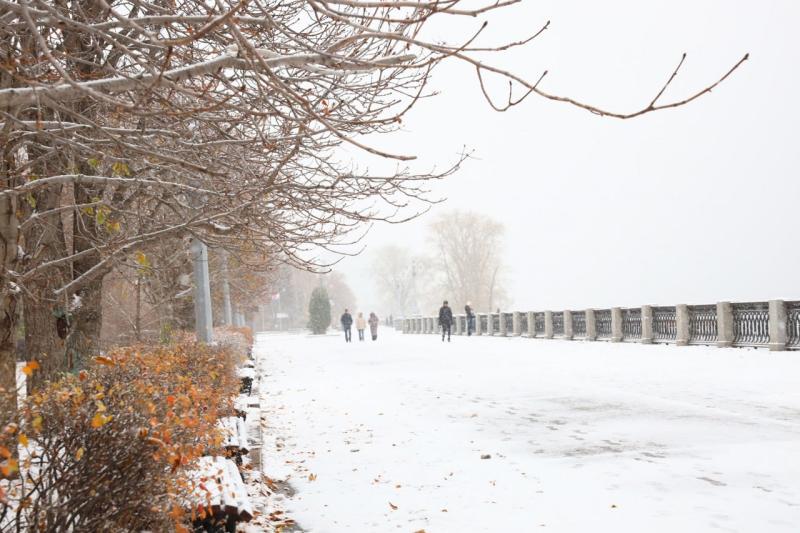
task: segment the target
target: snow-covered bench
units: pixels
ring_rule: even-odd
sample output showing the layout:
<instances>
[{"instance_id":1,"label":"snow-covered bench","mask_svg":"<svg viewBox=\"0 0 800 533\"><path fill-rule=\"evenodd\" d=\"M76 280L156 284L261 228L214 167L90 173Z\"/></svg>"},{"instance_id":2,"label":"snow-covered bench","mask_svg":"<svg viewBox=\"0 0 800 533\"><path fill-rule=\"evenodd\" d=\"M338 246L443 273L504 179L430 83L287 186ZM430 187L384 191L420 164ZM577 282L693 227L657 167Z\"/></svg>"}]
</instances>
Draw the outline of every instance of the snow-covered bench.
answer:
<instances>
[{"instance_id":1,"label":"snow-covered bench","mask_svg":"<svg viewBox=\"0 0 800 533\"><path fill-rule=\"evenodd\" d=\"M259 398L250 396L240 395L234 401L234 408L238 416L245 420L247 419L247 415L248 409L259 408L260 404Z\"/></svg>"},{"instance_id":2,"label":"snow-covered bench","mask_svg":"<svg viewBox=\"0 0 800 533\"><path fill-rule=\"evenodd\" d=\"M199 459L196 469L190 472L189 477L194 482L189 504L195 512L196 519L193 524L195 531L203 531L214 533L222 531L235 532L237 522L251 520L253 516L253 507L237 466L229 458L205 456Z\"/></svg>"},{"instance_id":3,"label":"snow-covered bench","mask_svg":"<svg viewBox=\"0 0 800 533\"><path fill-rule=\"evenodd\" d=\"M224 437L223 446L228 453L235 461L237 465L242 465L242 456L249 453L249 446L247 430L244 420L237 416L221 418L218 423Z\"/></svg>"},{"instance_id":4,"label":"snow-covered bench","mask_svg":"<svg viewBox=\"0 0 800 533\"><path fill-rule=\"evenodd\" d=\"M242 394L246 393L250 395L252 391L252 385L256 375L254 368L250 367L244 367L239 369L238 369L237 373L239 378L241 379L241 387L240 391Z\"/></svg>"}]
</instances>

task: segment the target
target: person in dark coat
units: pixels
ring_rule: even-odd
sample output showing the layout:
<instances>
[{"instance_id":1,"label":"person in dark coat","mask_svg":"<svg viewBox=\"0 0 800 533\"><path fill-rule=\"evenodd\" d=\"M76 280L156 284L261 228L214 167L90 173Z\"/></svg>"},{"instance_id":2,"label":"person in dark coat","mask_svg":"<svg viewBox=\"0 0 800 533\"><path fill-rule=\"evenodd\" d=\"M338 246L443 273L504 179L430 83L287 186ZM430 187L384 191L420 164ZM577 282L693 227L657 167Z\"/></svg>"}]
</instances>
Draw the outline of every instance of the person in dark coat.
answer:
<instances>
[{"instance_id":1,"label":"person in dark coat","mask_svg":"<svg viewBox=\"0 0 800 533\"><path fill-rule=\"evenodd\" d=\"M467 333L469 337L475 331L475 315L473 310L472 310L470 302L467 302L465 309L466 318L467 326Z\"/></svg>"},{"instance_id":2,"label":"person in dark coat","mask_svg":"<svg viewBox=\"0 0 800 533\"><path fill-rule=\"evenodd\" d=\"M442 341L444 342L446 334L447 337L447 341L450 342L451 326L452 326L453 318L452 310L449 306L446 299L439 311L438 321L440 326L442 329Z\"/></svg>"},{"instance_id":3,"label":"person in dark coat","mask_svg":"<svg viewBox=\"0 0 800 533\"><path fill-rule=\"evenodd\" d=\"M353 323L353 317L346 308L341 317L340 321L343 329L345 333L346 342L351 342L351 327Z\"/></svg>"},{"instance_id":4,"label":"person in dark coat","mask_svg":"<svg viewBox=\"0 0 800 533\"><path fill-rule=\"evenodd\" d=\"M379 318L377 316L374 312L370 312L370 317L369 315L368 323L370 328L372 339L373 341L377 340L377 334L379 322Z\"/></svg>"}]
</instances>

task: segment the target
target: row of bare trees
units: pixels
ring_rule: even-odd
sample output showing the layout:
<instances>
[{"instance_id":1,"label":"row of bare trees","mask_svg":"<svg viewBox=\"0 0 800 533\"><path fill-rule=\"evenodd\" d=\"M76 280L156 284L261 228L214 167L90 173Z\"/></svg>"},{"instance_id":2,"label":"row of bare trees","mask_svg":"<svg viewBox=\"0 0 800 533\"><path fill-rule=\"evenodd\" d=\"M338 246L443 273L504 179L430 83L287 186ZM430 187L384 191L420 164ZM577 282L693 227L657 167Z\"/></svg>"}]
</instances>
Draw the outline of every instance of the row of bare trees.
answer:
<instances>
[{"instance_id":1,"label":"row of bare trees","mask_svg":"<svg viewBox=\"0 0 800 533\"><path fill-rule=\"evenodd\" d=\"M12 374L17 336L25 335L25 357L40 360L43 376L75 367L96 345L102 328L102 280L111 274L133 280L137 298L148 297L157 321L177 322L188 240L201 239L213 250L226 251L242 272L266 272L279 261L306 269L325 268L318 250L333 250L359 239L365 221L402 221L424 211L429 201L426 183L453 173L462 161L452 161L445 171L416 173L403 165L383 176L352 167L338 151L344 143L377 157L403 162L413 158L364 143L365 135L392 133L425 91L431 74L442 60L458 60L476 70L481 87L487 75L504 77L528 94L571 103L595 113L627 118L686 103L709 91L726 77L688 97L662 104L663 87L647 106L630 113L613 113L544 91L540 77L534 83L486 63L487 54L529 43L541 30L512 43L480 44L485 25L453 42L426 40L424 30L435 21L456 17L484 17L518 0L496 2L373 0L152 0L0 0L0 376L8 380ZM144 329L141 303L132 325L135 335ZM500 105L485 92L492 105L502 109L520 101L519 97Z\"/></svg>"}]
</instances>

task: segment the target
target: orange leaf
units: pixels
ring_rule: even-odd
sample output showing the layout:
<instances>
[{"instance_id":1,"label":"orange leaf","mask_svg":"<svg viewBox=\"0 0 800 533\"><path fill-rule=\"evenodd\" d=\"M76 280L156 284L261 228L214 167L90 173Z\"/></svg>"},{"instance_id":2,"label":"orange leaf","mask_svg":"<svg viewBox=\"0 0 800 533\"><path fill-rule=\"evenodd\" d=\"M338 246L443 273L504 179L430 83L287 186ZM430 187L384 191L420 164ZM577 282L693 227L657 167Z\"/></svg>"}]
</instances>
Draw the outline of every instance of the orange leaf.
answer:
<instances>
[{"instance_id":1,"label":"orange leaf","mask_svg":"<svg viewBox=\"0 0 800 533\"><path fill-rule=\"evenodd\" d=\"M25 365L22 370L25 375L30 376L32 375L34 371L40 368L40 367L37 361L33 360L32 360Z\"/></svg>"},{"instance_id":2,"label":"orange leaf","mask_svg":"<svg viewBox=\"0 0 800 533\"><path fill-rule=\"evenodd\" d=\"M0 457L6 458L6 459L11 457L11 452L6 447L2 446L0 446Z\"/></svg>"},{"instance_id":3,"label":"orange leaf","mask_svg":"<svg viewBox=\"0 0 800 533\"><path fill-rule=\"evenodd\" d=\"M22 446L27 447L29 442L27 437L24 433L20 433L19 438L19 442Z\"/></svg>"},{"instance_id":4,"label":"orange leaf","mask_svg":"<svg viewBox=\"0 0 800 533\"><path fill-rule=\"evenodd\" d=\"M6 477L10 477L12 473L17 472L18 470L18 462L13 459L8 459L0 468L0 472Z\"/></svg>"},{"instance_id":5,"label":"orange leaf","mask_svg":"<svg viewBox=\"0 0 800 533\"><path fill-rule=\"evenodd\" d=\"M85 452L85 449L82 447L78 449L75 455L75 459L78 461L82 458Z\"/></svg>"},{"instance_id":6,"label":"orange leaf","mask_svg":"<svg viewBox=\"0 0 800 533\"><path fill-rule=\"evenodd\" d=\"M170 406L174 405L175 401L175 397L171 395L170 395L166 397L166 401Z\"/></svg>"},{"instance_id":7,"label":"orange leaf","mask_svg":"<svg viewBox=\"0 0 800 533\"><path fill-rule=\"evenodd\" d=\"M108 366L114 366L115 364L113 360L109 358L102 356L98 356L94 358L95 362Z\"/></svg>"},{"instance_id":8,"label":"orange leaf","mask_svg":"<svg viewBox=\"0 0 800 533\"><path fill-rule=\"evenodd\" d=\"M99 428L109 422L113 417L105 415L103 413L98 411L92 418L91 423L92 428Z\"/></svg>"}]
</instances>

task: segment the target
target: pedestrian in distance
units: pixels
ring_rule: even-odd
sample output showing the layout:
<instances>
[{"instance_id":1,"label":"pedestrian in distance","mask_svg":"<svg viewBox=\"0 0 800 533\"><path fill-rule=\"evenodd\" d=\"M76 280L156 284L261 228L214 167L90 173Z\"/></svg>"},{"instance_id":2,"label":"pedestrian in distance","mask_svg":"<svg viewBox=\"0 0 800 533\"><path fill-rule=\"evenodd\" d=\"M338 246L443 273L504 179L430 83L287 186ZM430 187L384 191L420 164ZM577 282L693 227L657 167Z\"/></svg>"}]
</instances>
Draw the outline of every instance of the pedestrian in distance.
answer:
<instances>
[{"instance_id":1,"label":"pedestrian in distance","mask_svg":"<svg viewBox=\"0 0 800 533\"><path fill-rule=\"evenodd\" d=\"M356 328L358 332L359 341L364 341L364 332L366 328L366 320L365 320L362 312L359 312L356 321Z\"/></svg>"},{"instance_id":2,"label":"pedestrian in distance","mask_svg":"<svg viewBox=\"0 0 800 533\"><path fill-rule=\"evenodd\" d=\"M345 333L346 342L351 342L351 329L353 322L353 318L348 309L345 310L341 317L340 321L343 329Z\"/></svg>"},{"instance_id":3,"label":"pedestrian in distance","mask_svg":"<svg viewBox=\"0 0 800 533\"><path fill-rule=\"evenodd\" d=\"M471 307L471 303L468 301L465 307L466 320L467 324L467 332L468 336L471 336L475 329L475 316L474 312Z\"/></svg>"},{"instance_id":4,"label":"pedestrian in distance","mask_svg":"<svg viewBox=\"0 0 800 533\"><path fill-rule=\"evenodd\" d=\"M438 321L440 326L442 329L442 343L445 339L445 334L447 337L447 341L450 342L451 326L452 326L453 318L452 310L449 306L446 299L439 311Z\"/></svg>"},{"instance_id":5,"label":"pedestrian in distance","mask_svg":"<svg viewBox=\"0 0 800 533\"><path fill-rule=\"evenodd\" d=\"M377 334L379 322L379 318L377 316L374 312L370 312L370 315L368 321L370 328L372 339L373 341L377 340Z\"/></svg>"}]
</instances>

